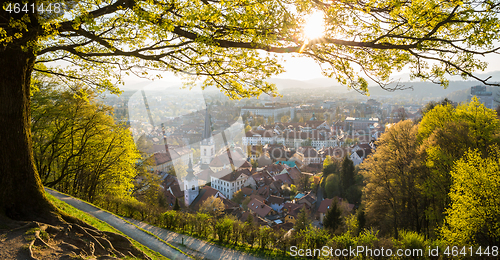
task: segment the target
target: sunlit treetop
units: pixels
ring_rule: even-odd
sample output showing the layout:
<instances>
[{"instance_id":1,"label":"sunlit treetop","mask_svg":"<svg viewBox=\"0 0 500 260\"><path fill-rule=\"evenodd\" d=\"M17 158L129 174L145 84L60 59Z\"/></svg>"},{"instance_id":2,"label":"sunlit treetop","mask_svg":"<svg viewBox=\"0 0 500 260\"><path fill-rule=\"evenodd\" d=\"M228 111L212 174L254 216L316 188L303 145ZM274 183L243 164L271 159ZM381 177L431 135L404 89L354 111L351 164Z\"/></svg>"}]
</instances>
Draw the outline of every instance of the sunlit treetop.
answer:
<instances>
[{"instance_id":1,"label":"sunlit treetop","mask_svg":"<svg viewBox=\"0 0 500 260\"><path fill-rule=\"evenodd\" d=\"M407 68L411 70L411 76L447 86L446 74L476 79L486 84L493 84L486 80L478 78L472 73L486 69L487 64L479 60L484 54L497 53L496 40L499 36L500 24L497 17L500 2L492 1L419 0L413 1L383 0L379 1L327 0L136 0L98 1L57 1L68 6L61 15L4 12L0 17L0 48L5 50L19 43L36 54L35 72L54 74L67 84L85 83L103 89L115 90L115 83L122 83L122 75L129 73L151 78L163 71L171 71L193 83L203 81L204 86L215 85L232 98L243 98L276 91L272 85L265 83L265 79L283 72L279 53L290 53L310 57L320 63L324 74L363 93L367 92L367 79L371 79L385 87L391 80L391 73ZM312 18L319 25L309 30ZM50 1L38 1L46 6Z\"/></svg>"}]
</instances>

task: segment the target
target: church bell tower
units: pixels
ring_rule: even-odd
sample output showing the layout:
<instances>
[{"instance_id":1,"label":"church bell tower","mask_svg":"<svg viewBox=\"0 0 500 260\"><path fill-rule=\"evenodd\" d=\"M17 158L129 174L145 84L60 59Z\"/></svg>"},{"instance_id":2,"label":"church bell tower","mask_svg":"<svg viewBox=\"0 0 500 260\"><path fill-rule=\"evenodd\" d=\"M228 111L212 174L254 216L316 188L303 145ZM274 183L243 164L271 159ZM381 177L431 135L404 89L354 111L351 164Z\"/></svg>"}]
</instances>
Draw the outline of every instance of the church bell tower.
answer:
<instances>
[{"instance_id":1,"label":"church bell tower","mask_svg":"<svg viewBox=\"0 0 500 260\"><path fill-rule=\"evenodd\" d=\"M208 112L208 108L207 106L205 117L205 122L204 129L200 146L200 150L201 168L204 169L208 169L210 163L213 158L214 158L215 154L215 144L212 136L210 116Z\"/></svg>"},{"instance_id":2,"label":"church bell tower","mask_svg":"<svg viewBox=\"0 0 500 260\"><path fill-rule=\"evenodd\" d=\"M198 195L199 193L199 189L198 178L193 174L194 170L193 171L191 159L189 159L189 162L186 176L184 179L184 195L185 203L186 207L190 205Z\"/></svg>"}]
</instances>

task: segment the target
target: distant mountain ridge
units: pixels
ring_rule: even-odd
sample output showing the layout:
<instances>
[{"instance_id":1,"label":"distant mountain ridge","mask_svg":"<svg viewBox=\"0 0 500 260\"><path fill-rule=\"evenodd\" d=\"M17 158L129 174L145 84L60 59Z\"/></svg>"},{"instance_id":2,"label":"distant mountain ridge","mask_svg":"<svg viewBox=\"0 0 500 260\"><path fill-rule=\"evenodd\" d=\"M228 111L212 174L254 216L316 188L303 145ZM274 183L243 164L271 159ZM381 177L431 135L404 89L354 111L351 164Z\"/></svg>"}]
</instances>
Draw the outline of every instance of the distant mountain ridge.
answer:
<instances>
[{"instance_id":1,"label":"distant mountain ridge","mask_svg":"<svg viewBox=\"0 0 500 260\"><path fill-rule=\"evenodd\" d=\"M467 94L465 94L471 86L482 85L479 81L471 80L466 81L457 79L460 77L451 77L458 80L450 81L449 87L445 88L431 82L413 81L407 81L388 84L387 89L393 88L398 84L407 88L403 90L389 91L373 84L369 88L370 97L408 97L420 99L427 98L440 99L446 97L452 97L459 102L465 101ZM355 91L350 90L345 86L341 86L335 79L321 78L303 81L298 80L274 78L267 81L276 84L280 93L293 90L308 89L327 89L339 94L344 94L348 97L355 97L361 95ZM490 73L478 74L479 77L484 78L491 76L490 80L500 82L500 71L495 71ZM400 79L402 80L410 77L406 74L393 76ZM489 87L489 91L496 92L495 87Z\"/></svg>"},{"instance_id":2,"label":"distant mountain ridge","mask_svg":"<svg viewBox=\"0 0 500 260\"><path fill-rule=\"evenodd\" d=\"M476 85L480 85L480 82L471 80L467 81L460 80L460 77L452 77L448 88L445 89L439 85L429 82L413 81L409 81L409 73L397 74L392 77L395 82L399 80L399 84L409 88L404 90L392 91L385 90L373 83L370 84L369 91L370 97L377 98L377 97L394 98L400 97L405 98L423 99L430 98L437 100L445 97L457 99L457 102L462 102L467 95L464 90ZM306 90L312 90L308 92L316 95L315 89L321 90L321 93L336 94L349 98L362 98L362 95L339 84L335 79L325 78L317 78L309 80L301 80L277 78L272 78L267 81L276 85L279 93L284 94L287 92L298 92ZM170 82L166 80L160 80L150 81L146 80L142 82L135 82L122 87L121 88L126 91L134 91L145 88L152 90L163 90L168 89L169 92L179 92L181 87L180 82ZM476 75L482 78L492 77L489 80L500 82L500 71L494 71L486 73L480 73ZM214 94L220 92L216 87L209 87L203 92ZM389 88L393 87L397 84L393 83L386 86ZM496 89L492 86L491 90L495 93Z\"/></svg>"}]
</instances>

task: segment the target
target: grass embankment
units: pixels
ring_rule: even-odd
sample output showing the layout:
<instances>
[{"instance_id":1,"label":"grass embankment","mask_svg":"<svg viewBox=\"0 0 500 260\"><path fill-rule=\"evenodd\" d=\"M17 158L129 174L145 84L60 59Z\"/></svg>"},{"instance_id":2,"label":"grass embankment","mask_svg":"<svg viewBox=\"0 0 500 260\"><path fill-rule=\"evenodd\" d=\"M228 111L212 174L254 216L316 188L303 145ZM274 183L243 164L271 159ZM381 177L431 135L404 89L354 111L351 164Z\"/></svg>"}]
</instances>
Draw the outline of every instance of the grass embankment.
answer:
<instances>
[{"instance_id":1,"label":"grass embankment","mask_svg":"<svg viewBox=\"0 0 500 260\"><path fill-rule=\"evenodd\" d=\"M50 194L46 192L46 195L51 202L55 205L61 210L68 214L81 220L89 224L102 231L106 231L118 233L127 237L135 246L146 254L154 260L169 260L167 258L157 252L154 251L130 238L121 232L104 222L84 212L79 210L68 204L56 198Z\"/></svg>"},{"instance_id":2,"label":"grass embankment","mask_svg":"<svg viewBox=\"0 0 500 260\"><path fill-rule=\"evenodd\" d=\"M143 222L148 224L154 226L176 233L185 235L193 238L198 239L207 243L228 249L231 249L239 252L266 259L279 260L283 260L298 259L298 257L291 256L288 251L286 254L282 250L274 249L264 249L259 247L254 244L254 246L250 246L248 243L240 242L236 243L238 244L225 242L223 243L217 239L212 237L208 237L200 236L194 232L192 233L188 231L176 230L168 229L159 225L153 223L149 223L145 221ZM179 245L180 248L184 246Z\"/></svg>"}]
</instances>

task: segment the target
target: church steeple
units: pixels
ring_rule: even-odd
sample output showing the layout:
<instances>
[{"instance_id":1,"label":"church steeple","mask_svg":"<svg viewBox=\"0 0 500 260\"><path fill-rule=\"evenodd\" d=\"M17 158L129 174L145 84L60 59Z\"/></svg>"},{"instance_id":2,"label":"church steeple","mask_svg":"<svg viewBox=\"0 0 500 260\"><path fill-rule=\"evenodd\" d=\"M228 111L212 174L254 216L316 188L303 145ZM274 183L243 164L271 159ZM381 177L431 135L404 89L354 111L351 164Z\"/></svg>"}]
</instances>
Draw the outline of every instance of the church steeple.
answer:
<instances>
[{"instance_id":1,"label":"church steeple","mask_svg":"<svg viewBox=\"0 0 500 260\"><path fill-rule=\"evenodd\" d=\"M207 107L205 115L205 121L204 130L202 136L202 138L203 142L208 143L212 138L211 124L211 120L210 116L208 112L208 107Z\"/></svg>"},{"instance_id":2,"label":"church steeple","mask_svg":"<svg viewBox=\"0 0 500 260\"><path fill-rule=\"evenodd\" d=\"M198 178L193 174L194 170L193 171L191 159L189 159L187 174L185 178L184 179L184 185L185 185L184 189L184 193L185 205L188 206L192 203L199 193L199 189Z\"/></svg>"},{"instance_id":3,"label":"church steeple","mask_svg":"<svg viewBox=\"0 0 500 260\"><path fill-rule=\"evenodd\" d=\"M193 174L194 172L194 171L192 167L192 163L190 158L189 160L187 172L187 176L186 174L185 180L189 181L196 178L197 177Z\"/></svg>"},{"instance_id":4,"label":"church steeple","mask_svg":"<svg viewBox=\"0 0 500 260\"><path fill-rule=\"evenodd\" d=\"M215 155L215 146L212 135L211 124L210 116L208 112L208 107L207 107L205 115L205 123L204 130L202 136L202 140L200 145L200 149L201 169L206 169L210 167L208 166L214 157Z\"/></svg>"}]
</instances>

